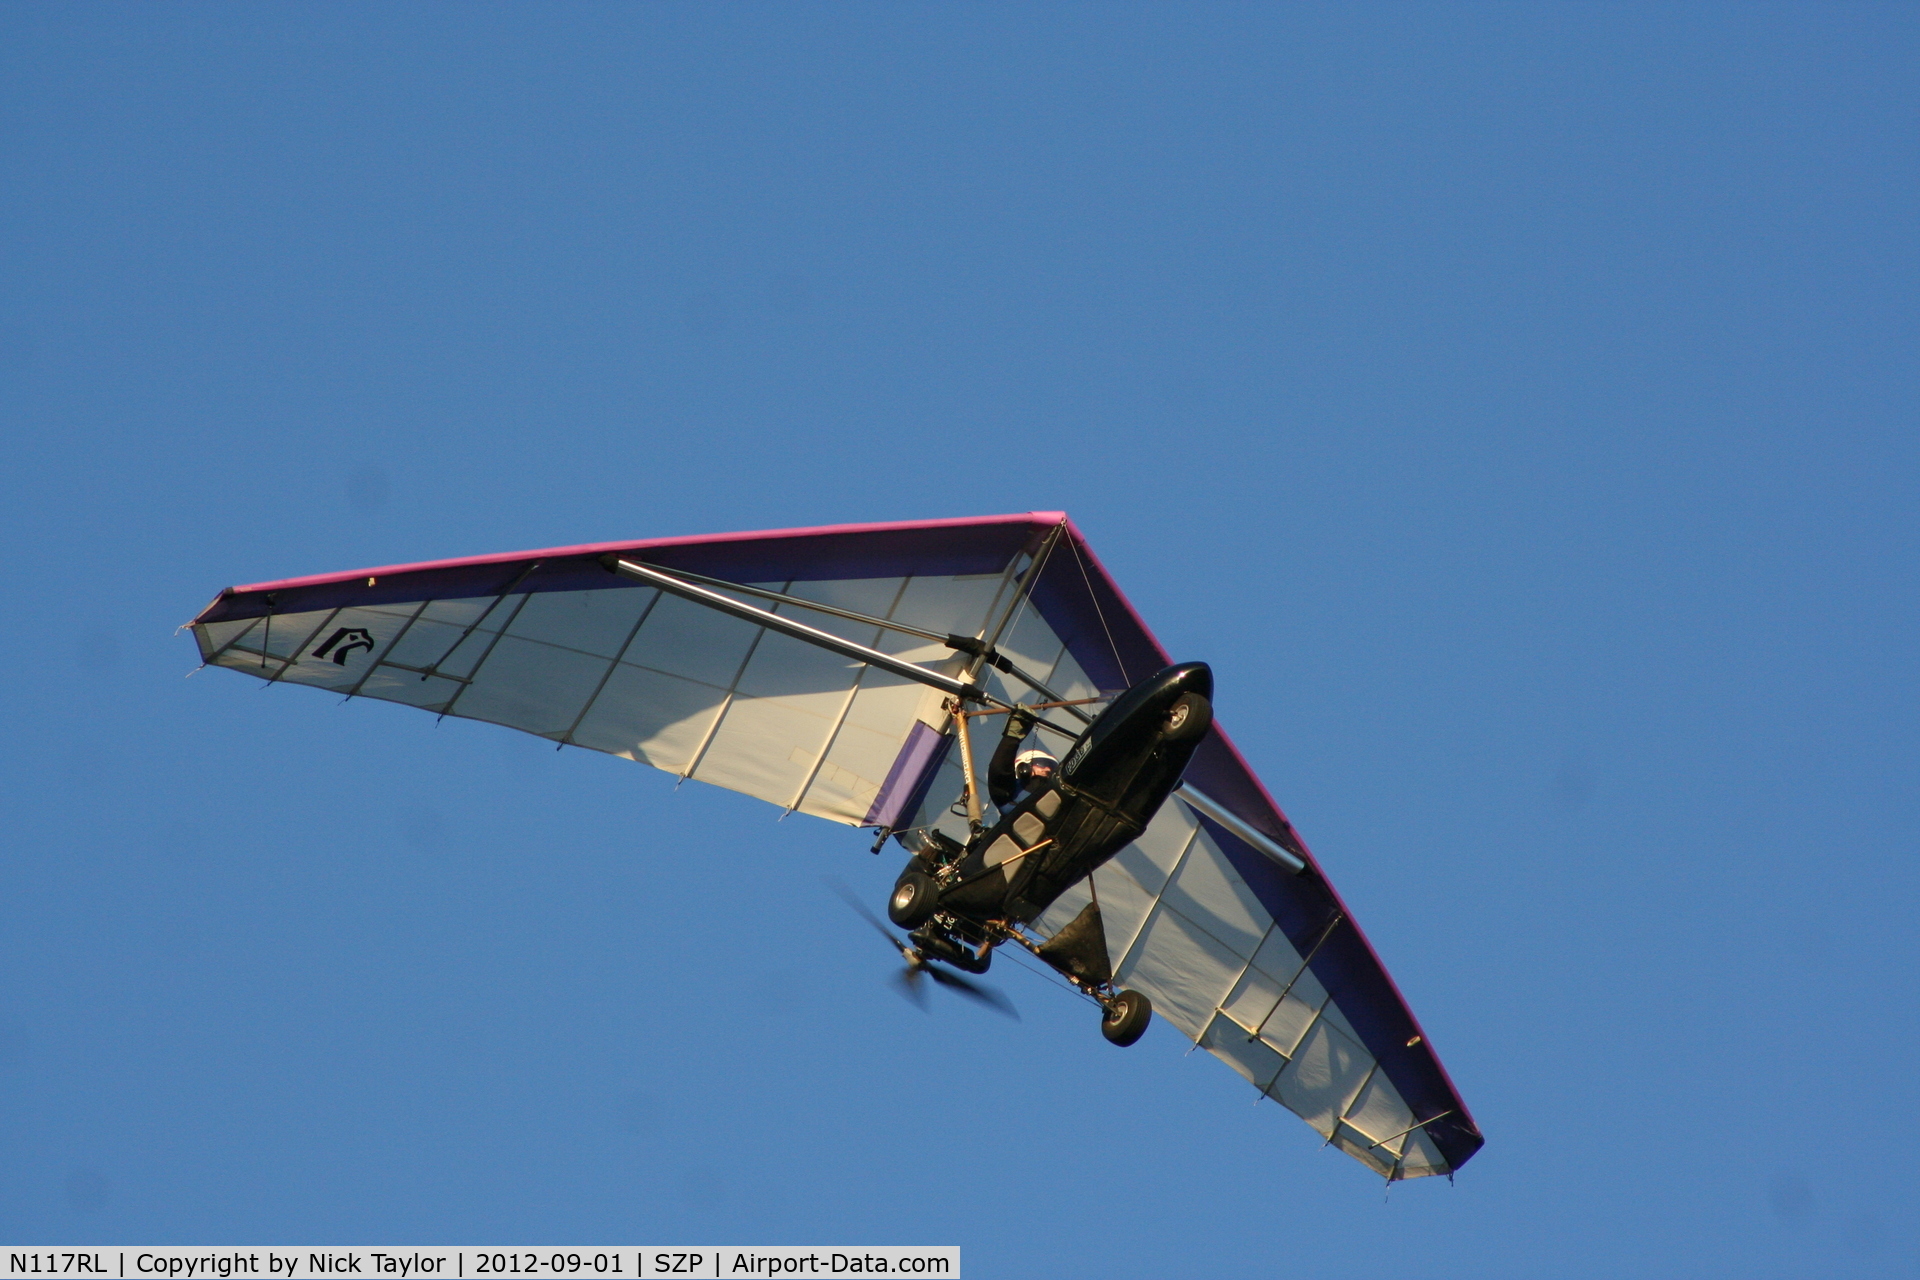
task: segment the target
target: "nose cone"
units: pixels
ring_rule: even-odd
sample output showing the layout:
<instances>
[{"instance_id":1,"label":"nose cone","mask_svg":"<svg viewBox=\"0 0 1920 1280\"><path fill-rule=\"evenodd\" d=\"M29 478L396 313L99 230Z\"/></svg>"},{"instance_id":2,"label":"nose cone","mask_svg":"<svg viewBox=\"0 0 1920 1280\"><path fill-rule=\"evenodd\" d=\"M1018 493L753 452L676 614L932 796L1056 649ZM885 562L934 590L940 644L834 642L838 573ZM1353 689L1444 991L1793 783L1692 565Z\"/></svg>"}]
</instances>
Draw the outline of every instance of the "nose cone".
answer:
<instances>
[{"instance_id":1,"label":"nose cone","mask_svg":"<svg viewBox=\"0 0 1920 1280\"><path fill-rule=\"evenodd\" d=\"M1144 824L1173 788L1211 724L1212 671L1206 663L1192 662L1166 667L1136 684L1108 706L1066 758L1061 774L1069 784L1108 803L1123 806ZM1192 701L1176 715L1176 705L1185 699Z\"/></svg>"},{"instance_id":2,"label":"nose cone","mask_svg":"<svg viewBox=\"0 0 1920 1280\"><path fill-rule=\"evenodd\" d=\"M1197 694L1211 702L1213 685L1210 666L1201 662L1191 662L1167 667L1138 683L1119 697L1102 716L1092 735L1098 739L1122 723L1134 723L1140 726L1157 726L1172 704L1185 694Z\"/></svg>"},{"instance_id":3,"label":"nose cone","mask_svg":"<svg viewBox=\"0 0 1920 1280\"><path fill-rule=\"evenodd\" d=\"M1182 693L1190 692L1198 694L1211 700L1213 692L1213 679L1210 666L1202 661L1175 665L1162 676Z\"/></svg>"}]
</instances>

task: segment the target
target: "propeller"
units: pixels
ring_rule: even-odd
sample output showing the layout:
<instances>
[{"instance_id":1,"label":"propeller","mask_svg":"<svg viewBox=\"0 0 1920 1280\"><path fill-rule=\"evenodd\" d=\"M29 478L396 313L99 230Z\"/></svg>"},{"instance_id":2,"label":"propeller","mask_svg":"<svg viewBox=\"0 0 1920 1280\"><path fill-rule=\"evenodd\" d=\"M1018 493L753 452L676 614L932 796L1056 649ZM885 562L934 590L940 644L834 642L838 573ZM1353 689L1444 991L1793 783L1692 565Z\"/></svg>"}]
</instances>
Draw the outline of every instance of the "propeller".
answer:
<instances>
[{"instance_id":1,"label":"propeller","mask_svg":"<svg viewBox=\"0 0 1920 1280\"><path fill-rule=\"evenodd\" d=\"M1019 1020L1017 1011L1009 999L998 990L932 964L922 952L897 936L871 912L843 882L829 877L828 884L899 953L906 967L895 975L893 981L902 995L924 1011L927 1007L925 989L920 980L924 977L962 996Z\"/></svg>"}]
</instances>

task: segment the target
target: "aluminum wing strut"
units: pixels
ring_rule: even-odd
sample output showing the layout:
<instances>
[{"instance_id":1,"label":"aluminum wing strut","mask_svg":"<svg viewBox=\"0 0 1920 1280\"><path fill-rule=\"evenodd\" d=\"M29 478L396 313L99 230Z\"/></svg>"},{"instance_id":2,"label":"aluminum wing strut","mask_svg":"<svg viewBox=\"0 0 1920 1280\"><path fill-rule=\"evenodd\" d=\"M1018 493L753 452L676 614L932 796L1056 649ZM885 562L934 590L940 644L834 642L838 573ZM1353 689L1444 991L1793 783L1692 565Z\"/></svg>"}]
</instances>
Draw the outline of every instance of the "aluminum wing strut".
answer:
<instances>
[{"instance_id":1,"label":"aluminum wing strut","mask_svg":"<svg viewBox=\"0 0 1920 1280\"><path fill-rule=\"evenodd\" d=\"M601 562L612 572L647 583L670 594L937 689L959 699L1005 707L1001 701L986 693L981 685L949 676L832 634L617 555L607 555ZM1175 792L1198 812L1205 814L1278 864L1297 874L1305 869L1304 861L1213 799L1184 784ZM1078 736L1071 731L1052 727L1070 737ZM776 593L755 590L755 594L770 596ZM812 605L796 599L795 604Z\"/></svg>"},{"instance_id":2,"label":"aluminum wing strut","mask_svg":"<svg viewBox=\"0 0 1920 1280\"><path fill-rule=\"evenodd\" d=\"M979 684L955 678L744 602L617 555L607 555L601 562L612 572L647 583L673 595L903 677L934 687L953 697L976 702L995 702Z\"/></svg>"}]
</instances>

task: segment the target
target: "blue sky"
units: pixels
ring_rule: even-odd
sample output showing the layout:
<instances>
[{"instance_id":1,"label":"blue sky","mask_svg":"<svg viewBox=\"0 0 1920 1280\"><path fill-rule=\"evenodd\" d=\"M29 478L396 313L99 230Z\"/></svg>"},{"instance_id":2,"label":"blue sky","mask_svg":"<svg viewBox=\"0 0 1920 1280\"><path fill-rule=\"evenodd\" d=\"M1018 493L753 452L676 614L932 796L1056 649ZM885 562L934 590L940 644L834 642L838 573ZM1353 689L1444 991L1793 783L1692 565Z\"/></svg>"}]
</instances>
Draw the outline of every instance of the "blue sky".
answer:
<instances>
[{"instance_id":1,"label":"blue sky","mask_svg":"<svg viewBox=\"0 0 1920 1280\"><path fill-rule=\"evenodd\" d=\"M1920 1036L1916 764L1916 11L1904 6L8 6L0 14L0 517L8 568L0 957L0 1239L15 1242L958 1242L974 1275L1834 1276L1912 1274L1917 1239L1904 1182ZM1425 1024L1489 1140L1456 1181L1382 1186L1163 1024L1125 1054L1104 1045L1079 1005L1016 970L996 975L1026 1014L1016 1026L955 1002L922 1016L886 989L889 956L820 883L834 873L878 899L895 870L855 833L512 732L203 672L178 626L228 583L579 541L1032 509L1069 510L1171 651L1215 665L1219 714L1342 891Z\"/></svg>"}]
</instances>

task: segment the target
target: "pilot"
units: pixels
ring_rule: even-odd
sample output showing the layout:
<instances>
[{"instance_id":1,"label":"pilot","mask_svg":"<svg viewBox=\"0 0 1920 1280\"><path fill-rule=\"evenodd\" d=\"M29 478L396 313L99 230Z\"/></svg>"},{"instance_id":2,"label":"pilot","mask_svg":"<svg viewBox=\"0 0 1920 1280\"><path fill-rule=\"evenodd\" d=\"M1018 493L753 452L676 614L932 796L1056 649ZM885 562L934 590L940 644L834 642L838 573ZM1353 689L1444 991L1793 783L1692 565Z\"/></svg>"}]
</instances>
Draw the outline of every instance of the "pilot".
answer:
<instances>
[{"instance_id":1,"label":"pilot","mask_svg":"<svg viewBox=\"0 0 1920 1280\"><path fill-rule=\"evenodd\" d=\"M1057 760L1043 749L1019 749L1035 722L1030 714L1021 710L1009 714L1006 728L988 767L988 796L998 808L1005 811L1027 796L1035 794L1052 783L1057 772Z\"/></svg>"}]
</instances>

